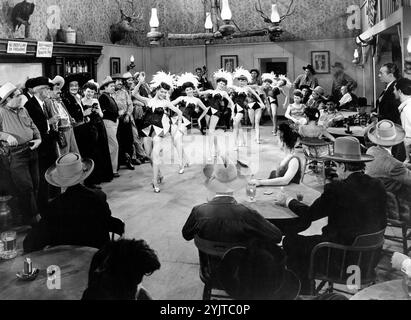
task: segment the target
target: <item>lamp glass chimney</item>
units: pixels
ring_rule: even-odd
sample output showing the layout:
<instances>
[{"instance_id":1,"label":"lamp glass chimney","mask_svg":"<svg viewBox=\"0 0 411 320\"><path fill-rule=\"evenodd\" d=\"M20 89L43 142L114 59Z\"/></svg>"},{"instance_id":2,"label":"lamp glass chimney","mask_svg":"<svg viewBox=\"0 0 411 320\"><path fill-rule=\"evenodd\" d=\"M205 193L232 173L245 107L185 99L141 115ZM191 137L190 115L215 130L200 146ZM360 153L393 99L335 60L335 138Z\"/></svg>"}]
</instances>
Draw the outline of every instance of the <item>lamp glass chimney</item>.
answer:
<instances>
[{"instance_id":1,"label":"lamp glass chimney","mask_svg":"<svg viewBox=\"0 0 411 320\"><path fill-rule=\"evenodd\" d=\"M232 18L232 13L229 6L229 1L227 0L222 0L222 5L221 16L222 20L227 21L231 20Z\"/></svg>"},{"instance_id":2,"label":"lamp glass chimney","mask_svg":"<svg viewBox=\"0 0 411 320\"><path fill-rule=\"evenodd\" d=\"M281 19L278 9L277 4L273 4L272 7L272 12L271 19L272 23L278 23L282 20Z\"/></svg>"},{"instance_id":3,"label":"lamp glass chimney","mask_svg":"<svg viewBox=\"0 0 411 320\"><path fill-rule=\"evenodd\" d=\"M408 53L411 54L411 34L408 39L407 48Z\"/></svg>"},{"instance_id":4,"label":"lamp glass chimney","mask_svg":"<svg viewBox=\"0 0 411 320\"><path fill-rule=\"evenodd\" d=\"M355 49L354 54L354 59L359 59L360 56L359 53L358 49Z\"/></svg>"},{"instance_id":5,"label":"lamp glass chimney","mask_svg":"<svg viewBox=\"0 0 411 320\"><path fill-rule=\"evenodd\" d=\"M130 62L133 63L135 62L135 59L133 55L130 57Z\"/></svg>"},{"instance_id":6,"label":"lamp glass chimney","mask_svg":"<svg viewBox=\"0 0 411 320\"><path fill-rule=\"evenodd\" d=\"M159 22L158 16L157 14L157 10L156 8L152 8L152 12L150 22L150 27L153 28L158 28L160 23Z\"/></svg>"},{"instance_id":7,"label":"lamp glass chimney","mask_svg":"<svg viewBox=\"0 0 411 320\"><path fill-rule=\"evenodd\" d=\"M212 30L213 28L213 23L211 18L211 14L212 13L208 12L206 14L205 29L208 30Z\"/></svg>"}]
</instances>

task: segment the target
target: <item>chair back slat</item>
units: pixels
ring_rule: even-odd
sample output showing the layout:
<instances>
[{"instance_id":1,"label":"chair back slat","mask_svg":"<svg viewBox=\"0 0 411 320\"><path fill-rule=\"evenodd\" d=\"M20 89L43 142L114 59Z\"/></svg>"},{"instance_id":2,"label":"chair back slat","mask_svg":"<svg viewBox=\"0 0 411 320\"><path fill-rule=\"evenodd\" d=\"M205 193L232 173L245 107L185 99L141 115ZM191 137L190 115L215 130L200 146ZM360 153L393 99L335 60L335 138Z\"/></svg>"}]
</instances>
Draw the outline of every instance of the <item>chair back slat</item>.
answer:
<instances>
[{"instance_id":1,"label":"chair back slat","mask_svg":"<svg viewBox=\"0 0 411 320\"><path fill-rule=\"evenodd\" d=\"M364 247L373 246L378 244L385 241L384 240L385 229L378 232L371 234L365 235L361 235L356 238L353 244L354 247Z\"/></svg>"},{"instance_id":2,"label":"chair back slat","mask_svg":"<svg viewBox=\"0 0 411 320\"><path fill-rule=\"evenodd\" d=\"M216 242L203 239L199 238L200 237L195 237L194 241L196 246L199 250L200 251L208 255L220 257L222 258L227 251L235 247L244 247L244 244L240 243L234 243Z\"/></svg>"}]
</instances>

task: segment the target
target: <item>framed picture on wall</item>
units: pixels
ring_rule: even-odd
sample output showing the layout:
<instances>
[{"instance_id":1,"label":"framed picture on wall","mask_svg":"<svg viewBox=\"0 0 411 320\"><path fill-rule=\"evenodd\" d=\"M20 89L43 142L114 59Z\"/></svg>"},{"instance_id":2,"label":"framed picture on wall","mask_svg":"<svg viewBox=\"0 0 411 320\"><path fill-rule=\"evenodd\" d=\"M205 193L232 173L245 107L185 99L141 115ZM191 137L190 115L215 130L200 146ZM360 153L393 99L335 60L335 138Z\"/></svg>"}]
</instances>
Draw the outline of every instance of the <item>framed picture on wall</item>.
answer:
<instances>
[{"instance_id":1,"label":"framed picture on wall","mask_svg":"<svg viewBox=\"0 0 411 320\"><path fill-rule=\"evenodd\" d=\"M221 68L229 72L233 72L238 66L238 56L236 55L223 55L225 56L221 56Z\"/></svg>"},{"instance_id":2,"label":"framed picture on wall","mask_svg":"<svg viewBox=\"0 0 411 320\"><path fill-rule=\"evenodd\" d=\"M328 51L314 51L312 52L311 53L311 63L314 68L315 72L319 74L329 74L331 73L330 62L330 52Z\"/></svg>"},{"instance_id":3,"label":"framed picture on wall","mask_svg":"<svg viewBox=\"0 0 411 320\"><path fill-rule=\"evenodd\" d=\"M121 58L117 57L111 57L110 60L110 74L111 76L115 74L120 74L121 72Z\"/></svg>"}]
</instances>

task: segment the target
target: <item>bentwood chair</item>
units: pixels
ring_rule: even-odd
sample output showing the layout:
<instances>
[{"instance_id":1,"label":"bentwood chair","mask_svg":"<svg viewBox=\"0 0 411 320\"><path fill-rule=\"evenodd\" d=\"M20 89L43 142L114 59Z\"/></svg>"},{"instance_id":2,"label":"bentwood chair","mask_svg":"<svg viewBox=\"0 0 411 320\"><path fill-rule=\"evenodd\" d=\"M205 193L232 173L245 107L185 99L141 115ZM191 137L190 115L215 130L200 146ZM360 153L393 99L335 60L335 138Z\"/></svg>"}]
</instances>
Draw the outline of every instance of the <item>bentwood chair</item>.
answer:
<instances>
[{"instance_id":1,"label":"bentwood chair","mask_svg":"<svg viewBox=\"0 0 411 320\"><path fill-rule=\"evenodd\" d=\"M117 218L113 217L110 217L109 224L109 231L111 234L111 240L114 241L115 235L117 235L121 238L124 235L125 231L125 223L121 220Z\"/></svg>"},{"instance_id":2,"label":"bentwood chair","mask_svg":"<svg viewBox=\"0 0 411 320\"><path fill-rule=\"evenodd\" d=\"M328 151L328 154L330 154L331 142L326 141L318 138L302 138L301 141L305 158L305 162L303 171L302 182L304 182L305 175L312 172L317 175L319 174L325 185L326 183L326 161L323 157L321 152L325 147Z\"/></svg>"},{"instance_id":3,"label":"bentwood chair","mask_svg":"<svg viewBox=\"0 0 411 320\"><path fill-rule=\"evenodd\" d=\"M243 247L243 244L216 242L205 240L195 236L195 244L198 249L199 253L200 267L200 278L204 285L203 296L203 300L210 300L213 298L217 298L230 299L228 295L218 294L214 294L212 290L216 290L220 292L224 292L224 290L217 278L217 269L225 253L231 249L235 247Z\"/></svg>"},{"instance_id":4,"label":"bentwood chair","mask_svg":"<svg viewBox=\"0 0 411 320\"><path fill-rule=\"evenodd\" d=\"M363 235L357 237L352 246L346 246L334 243L319 243L312 251L309 272L309 277L311 289L311 295L317 296L328 282L328 287L325 292L332 293L334 290L350 294L353 293L343 290L335 289L333 284L347 285L347 280L355 271L355 267L359 267L360 275L360 283L356 283L358 289L374 284L376 279L376 274L375 269L379 262L384 242L384 237L385 229L373 234ZM320 284L316 287L316 280L320 280Z\"/></svg>"}]
</instances>

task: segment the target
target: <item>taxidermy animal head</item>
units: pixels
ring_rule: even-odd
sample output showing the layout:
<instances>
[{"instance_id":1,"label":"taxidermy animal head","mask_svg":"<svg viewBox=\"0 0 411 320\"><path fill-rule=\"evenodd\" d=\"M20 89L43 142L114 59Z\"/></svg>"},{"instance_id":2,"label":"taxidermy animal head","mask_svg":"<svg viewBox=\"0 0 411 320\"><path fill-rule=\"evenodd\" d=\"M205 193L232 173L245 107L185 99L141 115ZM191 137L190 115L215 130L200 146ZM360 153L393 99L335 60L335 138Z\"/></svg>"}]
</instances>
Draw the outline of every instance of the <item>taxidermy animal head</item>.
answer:
<instances>
[{"instance_id":1,"label":"taxidermy animal head","mask_svg":"<svg viewBox=\"0 0 411 320\"><path fill-rule=\"evenodd\" d=\"M14 30L17 30L22 24L26 26L29 25L29 19L31 15L32 15L34 11L35 5L34 3L30 3L25 0L24 1L17 4L16 5L12 10L12 12L11 16Z\"/></svg>"},{"instance_id":2,"label":"taxidermy animal head","mask_svg":"<svg viewBox=\"0 0 411 320\"><path fill-rule=\"evenodd\" d=\"M110 30L110 39L113 44L114 44L126 38L127 33L134 32L138 31L138 30L132 27L132 22L141 19L141 14L138 16L134 16L136 15L130 16L126 15L122 9L120 9L121 16L121 20L118 23L111 25Z\"/></svg>"}]
</instances>

